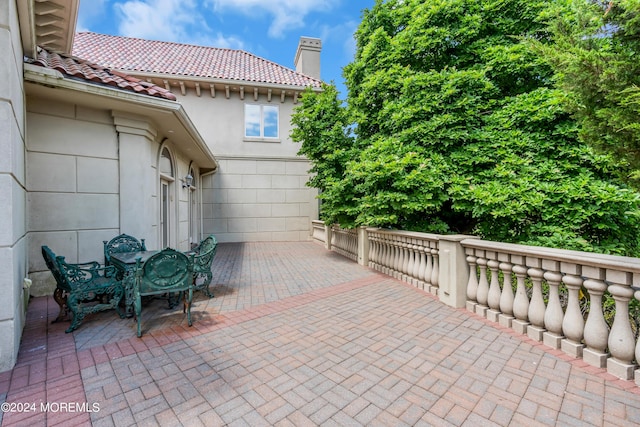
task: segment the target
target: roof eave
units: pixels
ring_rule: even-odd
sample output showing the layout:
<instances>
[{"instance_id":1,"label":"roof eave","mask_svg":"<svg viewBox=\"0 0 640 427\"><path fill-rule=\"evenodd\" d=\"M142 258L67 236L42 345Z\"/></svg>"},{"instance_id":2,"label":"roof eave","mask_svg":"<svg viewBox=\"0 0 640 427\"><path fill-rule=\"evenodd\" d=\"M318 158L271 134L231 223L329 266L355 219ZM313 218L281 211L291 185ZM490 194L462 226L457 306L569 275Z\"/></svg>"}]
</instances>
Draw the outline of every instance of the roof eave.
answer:
<instances>
[{"instance_id":1,"label":"roof eave","mask_svg":"<svg viewBox=\"0 0 640 427\"><path fill-rule=\"evenodd\" d=\"M105 109L122 111L149 117L157 127L162 137L168 137L184 150L186 155L193 159L204 172L216 170L218 166L217 160L180 103L175 101L150 96L67 78L58 71L31 64L25 63L24 68L25 89L28 94L36 95L70 102L95 108L96 104Z\"/></svg>"},{"instance_id":2,"label":"roof eave","mask_svg":"<svg viewBox=\"0 0 640 427\"><path fill-rule=\"evenodd\" d=\"M315 87L311 85L295 85L241 80L217 78L171 74L166 73L144 72L124 69L112 68L113 69L144 80L151 79L155 79L171 81L187 81L192 82L225 85L230 85L245 86L290 91L304 91L307 87L311 87L315 91L322 91L322 87Z\"/></svg>"},{"instance_id":3,"label":"roof eave","mask_svg":"<svg viewBox=\"0 0 640 427\"><path fill-rule=\"evenodd\" d=\"M64 53L70 53L72 49L80 0L50 0L44 1L22 0L16 2L21 36L24 55L35 58L38 46L44 46L49 50Z\"/></svg>"}]
</instances>

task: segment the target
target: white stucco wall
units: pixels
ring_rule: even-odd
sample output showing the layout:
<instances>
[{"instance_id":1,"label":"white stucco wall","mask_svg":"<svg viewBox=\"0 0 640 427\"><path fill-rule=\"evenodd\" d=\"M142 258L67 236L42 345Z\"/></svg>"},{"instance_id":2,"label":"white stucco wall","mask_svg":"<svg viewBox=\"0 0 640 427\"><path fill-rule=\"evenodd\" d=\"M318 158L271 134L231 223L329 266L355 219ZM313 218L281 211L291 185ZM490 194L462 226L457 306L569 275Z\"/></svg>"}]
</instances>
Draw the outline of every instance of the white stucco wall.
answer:
<instances>
[{"instance_id":1,"label":"white stucco wall","mask_svg":"<svg viewBox=\"0 0 640 427\"><path fill-rule=\"evenodd\" d=\"M0 63L0 292L3 296L3 302L0 306L0 372L12 368L16 361L21 335L25 320L23 281L27 274L27 254L25 217L26 205L25 176L25 150L24 87L22 81L22 53L15 0L0 0L0 52L3 52L3 59Z\"/></svg>"},{"instance_id":2,"label":"white stucco wall","mask_svg":"<svg viewBox=\"0 0 640 427\"><path fill-rule=\"evenodd\" d=\"M119 210L119 179L118 136L113 125L113 120L108 111L86 108L72 104L29 98L27 102L27 118L29 133L27 148L28 227L29 233L29 272L34 284L32 294L37 295L51 295L55 287L55 281L47 269L41 254L41 245L47 245L58 255L64 255L69 262L85 262L96 260L103 262L102 240L107 240L118 234L120 229Z\"/></svg>"},{"instance_id":3,"label":"white stucco wall","mask_svg":"<svg viewBox=\"0 0 640 427\"><path fill-rule=\"evenodd\" d=\"M103 261L103 242L121 233L126 233L145 240L148 249L160 249L159 228L159 182L158 163L160 150L166 146L173 155L175 175L170 187L170 247L185 250L189 249L188 220L185 207L190 189L182 189L180 177L186 176L189 159L182 154L176 144L169 140L160 141L153 124L144 118L125 113L37 98L29 97L27 101L27 119L29 134L27 146L27 187L28 191L29 273L33 282L32 295L51 295L56 285L41 256L41 245L47 245L58 255L65 256L69 262Z\"/></svg>"},{"instance_id":4,"label":"white stucco wall","mask_svg":"<svg viewBox=\"0 0 640 427\"><path fill-rule=\"evenodd\" d=\"M206 90L199 96L191 89L184 95L177 93L178 100L183 106L219 161L218 172L202 181L204 234L214 234L219 242L256 241L297 241L310 239L311 221L318 218L317 190L306 187L310 165L305 159L298 156L299 144L292 142L289 137L291 130L290 118L294 107L293 93L287 95L283 103L277 91L268 102L266 94L259 94L258 99L254 99L253 90L248 90L242 100L238 91L232 92L227 99L225 93L218 91L214 99ZM278 141L260 142L244 138L244 105L248 104L277 105L279 109L279 137Z\"/></svg>"}]
</instances>

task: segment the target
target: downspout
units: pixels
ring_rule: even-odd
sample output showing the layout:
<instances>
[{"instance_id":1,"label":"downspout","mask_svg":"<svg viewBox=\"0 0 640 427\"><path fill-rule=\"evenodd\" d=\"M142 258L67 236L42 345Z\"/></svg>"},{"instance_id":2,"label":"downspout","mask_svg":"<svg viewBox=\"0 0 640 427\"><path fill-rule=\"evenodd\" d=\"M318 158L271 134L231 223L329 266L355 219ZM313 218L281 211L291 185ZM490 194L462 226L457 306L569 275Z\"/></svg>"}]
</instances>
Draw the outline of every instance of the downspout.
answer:
<instances>
[{"instance_id":1,"label":"downspout","mask_svg":"<svg viewBox=\"0 0 640 427\"><path fill-rule=\"evenodd\" d=\"M204 221L203 216L203 193L204 189L202 184L203 178L210 175L214 175L218 170L218 165L216 161L216 167L210 171L205 173L199 174L199 181L198 185L201 190L199 196L199 203L200 215L199 214L200 221L199 221L201 240L204 235L204 229L203 225Z\"/></svg>"}]
</instances>

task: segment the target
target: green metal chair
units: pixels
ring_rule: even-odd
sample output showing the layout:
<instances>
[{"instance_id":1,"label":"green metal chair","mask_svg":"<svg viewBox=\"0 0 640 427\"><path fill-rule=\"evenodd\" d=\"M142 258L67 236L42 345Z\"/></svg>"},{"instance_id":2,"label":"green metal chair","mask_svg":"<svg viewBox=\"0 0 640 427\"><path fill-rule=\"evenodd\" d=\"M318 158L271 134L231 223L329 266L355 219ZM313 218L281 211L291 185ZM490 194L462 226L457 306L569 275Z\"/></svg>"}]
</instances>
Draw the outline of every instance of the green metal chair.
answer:
<instances>
[{"instance_id":1,"label":"green metal chair","mask_svg":"<svg viewBox=\"0 0 640 427\"><path fill-rule=\"evenodd\" d=\"M217 250L217 239L212 235L210 235L201 242L194 250L195 255L194 260L194 281L195 289L203 291L209 298L215 297L211 291L210 292L209 286L212 280L213 275L211 269L212 262ZM202 279L201 283L197 283L198 278Z\"/></svg>"},{"instance_id":2,"label":"green metal chair","mask_svg":"<svg viewBox=\"0 0 640 427\"><path fill-rule=\"evenodd\" d=\"M109 241L103 241L104 248L105 266L111 265L110 255L114 253L146 251L145 239L138 239L132 236L123 233L115 237Z\"/></svg>"},{"instance_id":3,"label":"green metal chair","mask_svg":"<svg viewBox=\"0 0 640 427\"><path fill-rule=\"evenodd\" d=\"M69 309L67 303L68 296L72 291L71 286L60 269L56 261L56 254L47 246L45 245L41 247L42 255L47 267L52 274L56 282L56 288L53 295L54 299L60 308L58 316L51 322L54 323L64 320L67 316ZM96 260L88 263L72 264L80 268L98 268L101 266Z\"/></svg>"},{"instance_id":4,"label":"green metal chair","mask_svg":"<svg viewBox=\"0 0 640 427\"><path fill-rule=\"evenodd\" d=\"M187 313L188 325L192 326L191 313L191 305L194 290L193 277L194 255L188 256L181 252L168 248L152 256L143 264L138 257L136 264L136 277L134 291L134 308L137 321L137 336L141 337L142 296L147 296L178 292L184 292L185 305L183 311Z\"/></svg>"},{"instance_id":5,"label":"green metal chair","mask_svg":"<svg viewBox=\"0 0 640 427\"><path fill-rule=\"evenodd\" d=\"M116 279L115 267L111 266L103 267L92 267L87 268L65 262L65 258L61 256L56 256L56 263L64 279L69 286L67 305L73 316L71 324L65 332L70 333L79 327L86 315L110 309L115 309L120 317L124 318L119 306L124 293L124 289L121 280Z\"/></svg>"}]
</instances>

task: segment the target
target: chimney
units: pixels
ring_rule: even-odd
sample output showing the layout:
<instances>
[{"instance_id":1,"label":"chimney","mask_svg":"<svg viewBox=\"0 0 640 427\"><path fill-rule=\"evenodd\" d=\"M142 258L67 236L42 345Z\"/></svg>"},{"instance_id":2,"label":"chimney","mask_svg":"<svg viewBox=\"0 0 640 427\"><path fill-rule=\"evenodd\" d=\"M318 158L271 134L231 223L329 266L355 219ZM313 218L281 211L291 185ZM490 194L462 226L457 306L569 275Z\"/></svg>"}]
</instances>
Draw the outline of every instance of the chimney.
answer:
<instances>
[{"instance_id":1,"label":"chimney","mask_svg":"<svg viewBox=\"0 0 640 427\"><path fill-rule=\"evenodd\" d=\"M294 62L297 73L298 72L317 79L320 80L320 54L322 46L321 38L301 37L299 43Z\"/></svg>"}]
</instances>

